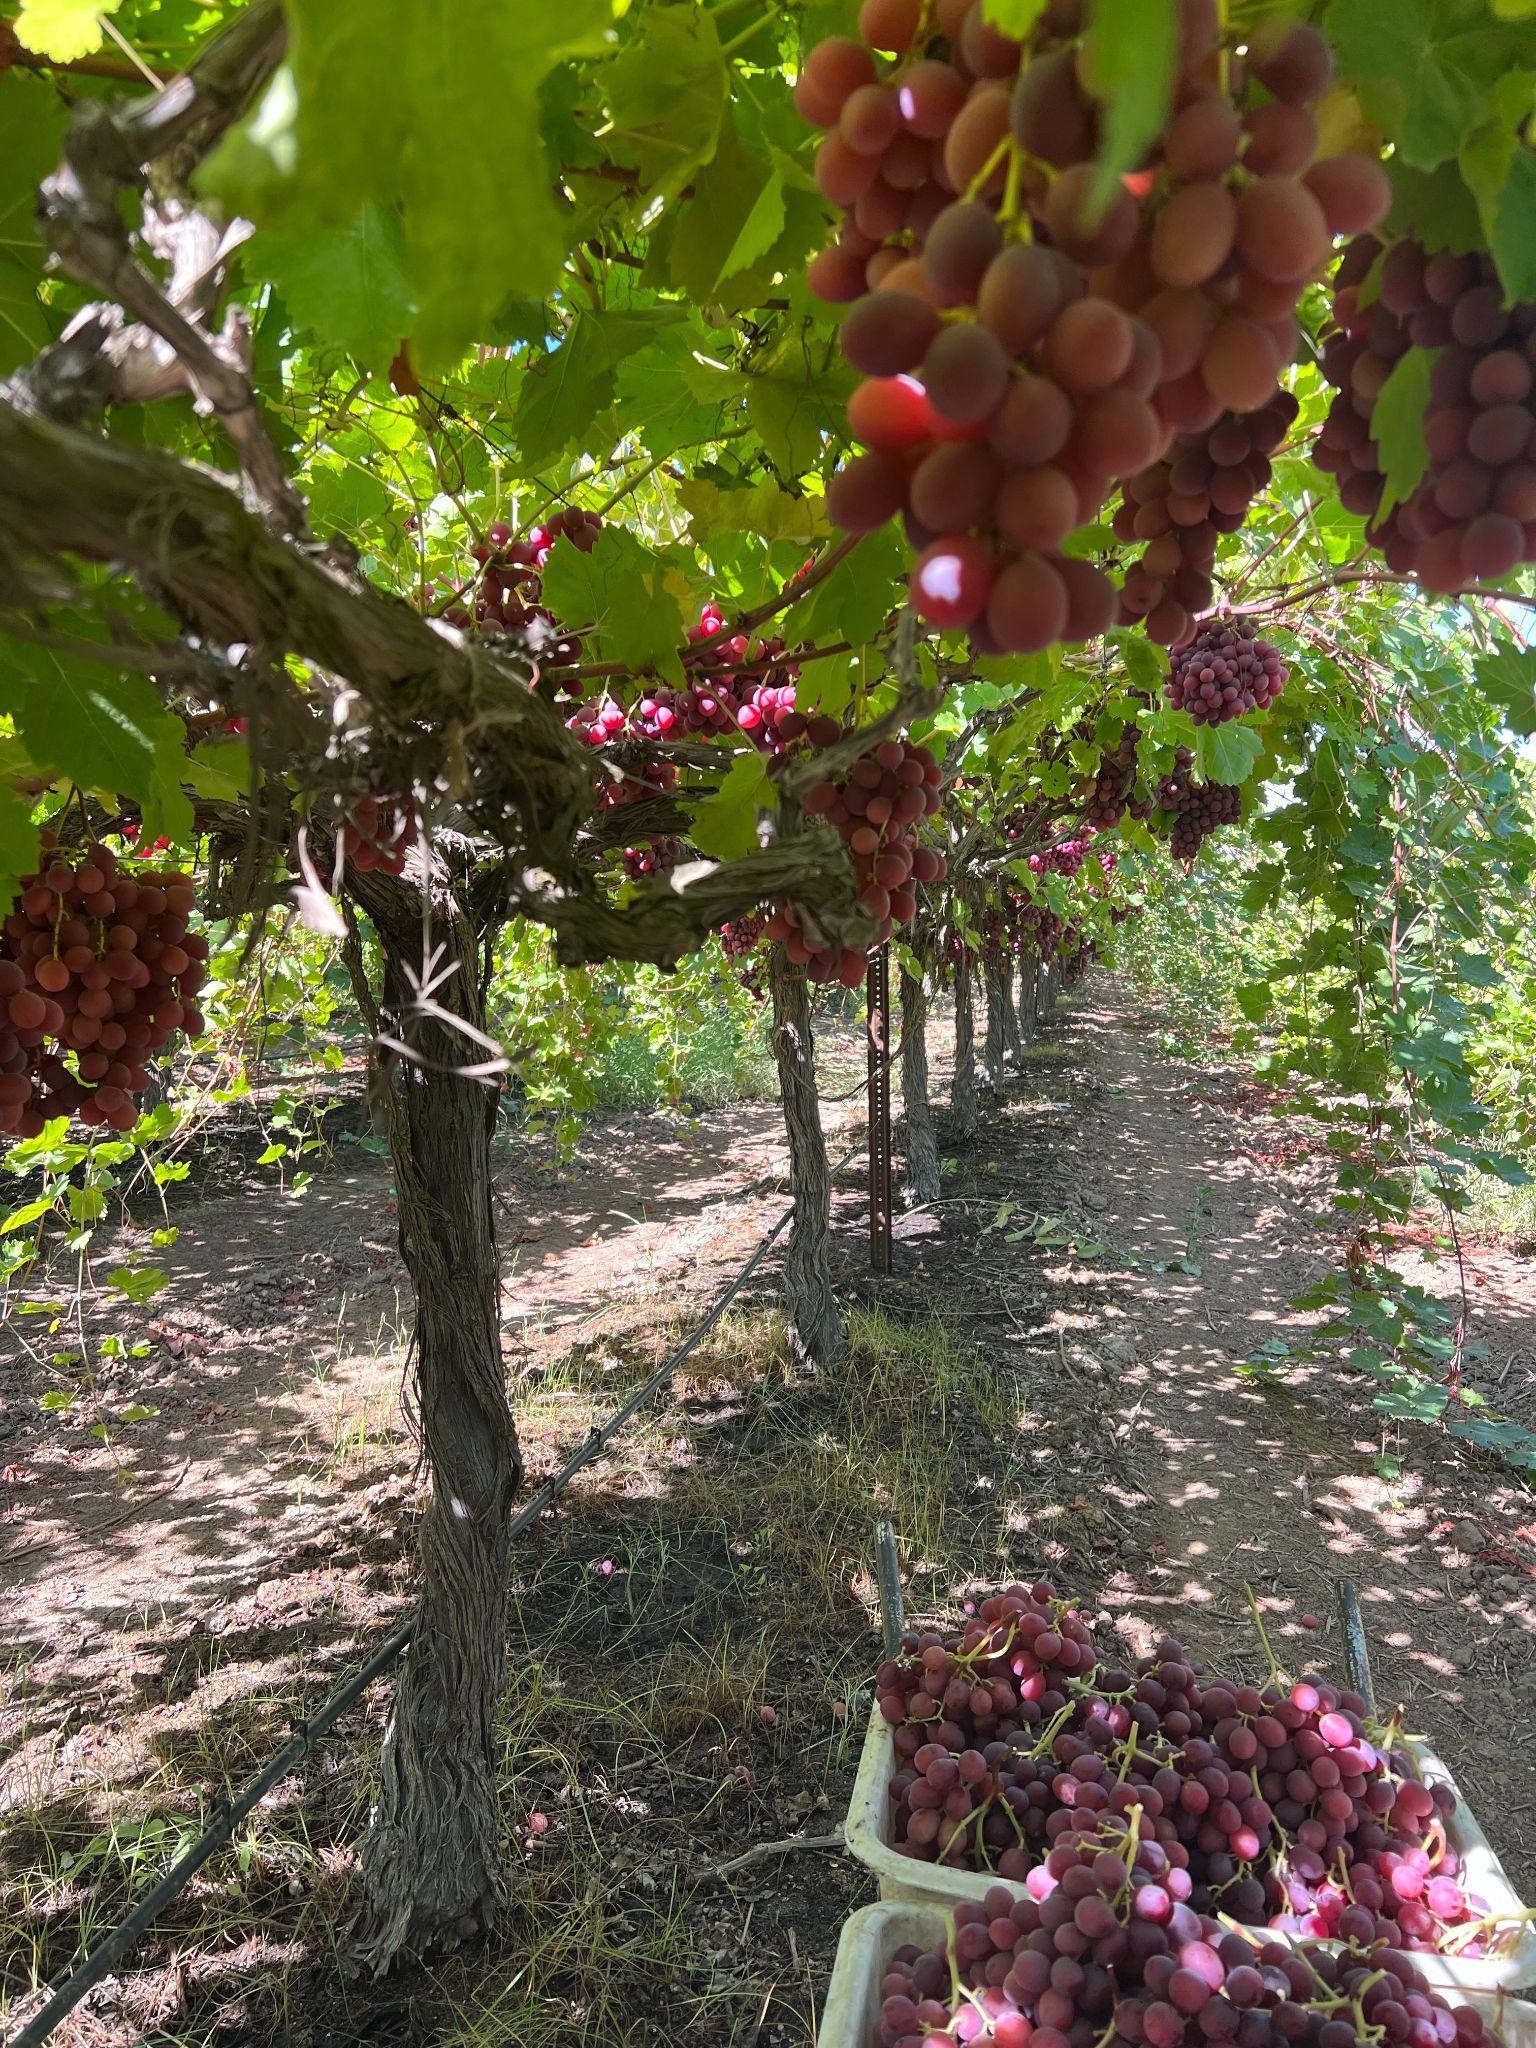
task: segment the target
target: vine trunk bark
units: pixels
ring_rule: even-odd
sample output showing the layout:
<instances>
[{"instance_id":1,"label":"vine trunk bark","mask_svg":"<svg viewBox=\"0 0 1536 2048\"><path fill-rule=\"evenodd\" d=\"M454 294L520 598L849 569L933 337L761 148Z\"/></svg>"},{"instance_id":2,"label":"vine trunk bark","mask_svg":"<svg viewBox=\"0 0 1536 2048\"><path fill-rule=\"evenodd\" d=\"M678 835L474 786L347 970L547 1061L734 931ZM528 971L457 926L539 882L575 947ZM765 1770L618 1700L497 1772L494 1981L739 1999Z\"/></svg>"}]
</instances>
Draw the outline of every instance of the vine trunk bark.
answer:
<instances>
[{"instance_id":1,"label":"vine trunk bark","mask_svg":"<svg viewBox=\"0 0 1536 2048\"><path fill-rule=\"evenodd\" d=\"M970 950L962 946L956 962L954 984L955 1016L955 1063L951 1094L951 1112L955 1139L963 1141L974 1137L981 1123L975 1064L972 969Z\"/></svg>"},{"instance_id":2,"label":"vine trunk bark","mask_svg":"<svg viewBox=\"0 0 1536 2048\"><path fill-rule=\"evenodd\" d=\"M832 1366L846 1355L846 1338L833 1290L830 1267L831 1177L819 1113L808 985L803 970L791 963L782 947L771 946L769 976L774 1021L772 1035L790 1155L790 1180L794 1209L785 1261L784 1292L791 1357L802 1368Z\"/></svg>"},{"instance_id":3,"label":"vine trunk bark","mask_svg":"<svg viewBox=\"0 0 1536 2048\"><path fill-rule=\"evenodd\" d=\"M1005 1080L1005 1031L1003 1015L1003 971L1001 961L989 958L983 965L983 984L985 1004L985 1031L983 1045L983 1072L985 1087L992 1098L1001 1097Z\"/></svg>"},{"instance_id":4,"label":"vine trunk bark","mask_svg":"<svg viewBox=\"0 0 1536 2048\"><path fill-rule=\"evenodd\" d=\"M364 1904L353 1937L355 1952L376 1971L484 1929L504 1902L495 1730L503 1687L509 1508L523 1475L502 1360L491 1163L496 1087L465 1073L485 1052L457 1026L484 1028L475 932L462 918L433 919L431 939L438 951L431 1009L416 1000L427 945L418 893L395 916L374 914L384 959L381 1011L386 1030L410 1049L389 1062L386 1103L400 1245L414 1295L415 1392L431 1494L419 1535L420 1584L414 1638L401 1669L383 1749L378 1799L362 1849Z\"/></svg>"},{"instance_id":5,"label":"vine trunk bark","mask_svg":"<svg viewBox=\"0 0 1536 2048\"><path fill-rule=\"evenodd\" d=\"M899 986L901 1034L901 1081L905 1126L905 1165L903 1195L908 1209L938 1200L941 1192L938 1150L929 1092L929 1074L926 1042L927 994L922 977L902 969Z\"/></svg>"},{"instance_id":6,"label":"vine trunk bark","mask_svg":"<svg viewBox=\"0 0 1536 2048\"><path fill-rule=\"evenodd\" d=\"M1023 1065L1024 1043L1015 998L1013 969L1009 960L1005 956L999 963L999 987L1005 1054L1016 1070Z\"/></svg>"},{"instance_id":7,"label":"vine trunk bark","mask_svg":"<svg viewBox=\"0 0 1536 2048\"><path fill-rule=\"evenodd\" d=\"M1038 1030L1038 956L1031 950L1025 950L1022 955L1018 1012L1022 1035L1026 1044L1033 1040Z\"/></svg>"}]
</instances>

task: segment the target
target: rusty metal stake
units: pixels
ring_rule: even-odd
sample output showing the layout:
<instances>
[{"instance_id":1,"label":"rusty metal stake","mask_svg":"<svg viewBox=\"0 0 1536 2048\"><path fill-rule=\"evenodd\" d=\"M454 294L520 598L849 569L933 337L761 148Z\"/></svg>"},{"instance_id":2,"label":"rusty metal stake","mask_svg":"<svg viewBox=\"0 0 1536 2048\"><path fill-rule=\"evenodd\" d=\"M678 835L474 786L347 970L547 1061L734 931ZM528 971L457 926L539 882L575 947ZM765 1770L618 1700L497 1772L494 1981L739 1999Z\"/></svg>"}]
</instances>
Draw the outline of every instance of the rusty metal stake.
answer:
<instances>
[{"instance_id":1,"label":"rusty metal stake","mask_svg":"<svg viewBox=\"0 0 1536 2048\"><path fill-rule=\"evenodd\" d=\"M870 958L867 979L868 1134L870 1268L875 1274L888 1275L892 1269L892 1147L890 1067L890 1009L888 948L882 945Z\"/></svg>"}]
</instances>

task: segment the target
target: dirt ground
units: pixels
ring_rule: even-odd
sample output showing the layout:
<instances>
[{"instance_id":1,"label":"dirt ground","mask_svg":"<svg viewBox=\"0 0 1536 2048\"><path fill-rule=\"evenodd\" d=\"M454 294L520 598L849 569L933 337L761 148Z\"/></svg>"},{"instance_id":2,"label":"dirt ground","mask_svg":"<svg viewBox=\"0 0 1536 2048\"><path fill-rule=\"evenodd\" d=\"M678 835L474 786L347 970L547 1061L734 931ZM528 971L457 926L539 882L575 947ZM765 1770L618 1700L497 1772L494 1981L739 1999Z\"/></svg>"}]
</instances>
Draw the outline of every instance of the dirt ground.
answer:
<instances>
[{"instance_id":1,"label":"dirt ground","mask_svg":"<svg viewBox=\"0 0 1536 2048\"><path fill-rule=\"evenodd\" d=\"M852 1780L863 1686L876 1656L869 1528L885 1512L901 1534L913 1611L951 1614L980 1584L1044 1570L1079 1597L1108 1644L1178 1633L1206 1663L1249 1675L1265 1667L1245 1585L1285 1666L1341 1666L1335 1579L1358 1581L1380 1694L1441 1749L1525 1896L1536 1886L1536 1764L1510 1734L1536 1703L1536 1513L1526 1487L1423 1432L1386 1431L1363 1386L1312 1368L1275 1383L1238 1371L1270 1337L1299 1331L1289 1300L1336 1260L1321 1174L1240 1075L1159 1055L1151 1023L1102 972L1069 998L927 1210L900 1218L894 1276L867 1276L858 1168L839 1177L835 1217L845 1296L862 1307L853 1369L798 1386L774 1362L765 1277L686 1383L591 1469L531 1547L516 1595L506 1774L515 1907L496 1946L376 1988L353 1981L338 1950L388 1687L378 1687L310 1769L281 1789L117 1979L56 2037L69 2048L154 2043L683 2043L712 2048L807 2048L841 1919L872 1887L834 1848L781 1849L834 1831ZM417 1493L401 1396L401 1284L383 1164L345 1145L302 1204L244 1190L180 1204L169 1288L139 1315L89 1306L153 1344L117 1376L156 1415L93 1440L118 1386L66 1416L40 1411L48 1343L0 1336L0 1571L9 1619L0 1694L0 1986L14 1998L148 1883L165 1851L404 1610ZM648 1371L681 1318L704 1303L782 1206L775 1105L701 1115L603 1118L559 1177L513 1148L502 1191L509 1370L536 1474ZM1471 1247L1477 1331L1506 1404L1526 1402L1536 1268L1505 1247ZM862 1121L857 1095L828 1109L834 1156ZM845 1091L850 1044L827 1045Z\"/></svg>"}]
</instances>

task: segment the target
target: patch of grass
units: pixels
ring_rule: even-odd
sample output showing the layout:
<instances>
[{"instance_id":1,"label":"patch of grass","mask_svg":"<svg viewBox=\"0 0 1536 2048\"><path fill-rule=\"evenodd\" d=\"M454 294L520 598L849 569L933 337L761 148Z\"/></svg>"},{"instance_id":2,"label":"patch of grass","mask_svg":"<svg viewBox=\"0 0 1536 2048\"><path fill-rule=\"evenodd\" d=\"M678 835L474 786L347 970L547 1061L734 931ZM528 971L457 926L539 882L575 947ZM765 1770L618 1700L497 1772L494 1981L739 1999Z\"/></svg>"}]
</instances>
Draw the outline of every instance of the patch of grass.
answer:
<instances>
[{"instance_id":1,"label":"patch of grass","mask_svg":"<svg viewBox=\"0 0 1536 2048\"><path fill-rule=\"evenodd\" d=\"M1007 1374L933 1322L905 1327L875 1312L854 1315L849 1363L812 1378L791 1370L779 1317L763 1311L728 1319L691 1361L672 1398L646 1413L578 1483L520 1557L509 1615L509 1682L499 1738L512 1905L492 1947L440 1963L398 1987L349 1981L341 1965L386 1693L265 1804L166 1915L91 2021L93 2048L140 2038L198 2048L223 2038L402 2040L461 2048L757 2043L760 2048L805 2048L837 1923L869 1890L857 1866L821 1851L765 1863L750 1895L707 1883L700 1873L757 1841L829 1830L847 1801L878 1644L872 1526L886 1515L934 1604L953 1609L981 1578L1010 1576L1027 1465L1019 1391ZM162 1743L159 1773L138 1783L50 1797L13 1819L0 1868L0 1913L11 1928L0 1978L12 1996L116 1920L302 1704L289 1664L274 1684L252 1666L249 1688ZM630 1349L612 1339L574 1353L524 1401L519 1423L542 1468L645 1375L672 1333L657 1329Z\"/></svg>"},{"instance_id":2,"label":"patch of grass","mask_svg":"<svg viewBox=\"0 0 1536 2048\"><path fill-rule=\"evenodd\" d=\"M1475 1232L1504 1241L1514 1251L1523 1256L1536 1255L1536 1184L1513 1187L1491 1175L1474 1174L1470 1180L1468 1221Z\"/></svg>"}]
</instances>

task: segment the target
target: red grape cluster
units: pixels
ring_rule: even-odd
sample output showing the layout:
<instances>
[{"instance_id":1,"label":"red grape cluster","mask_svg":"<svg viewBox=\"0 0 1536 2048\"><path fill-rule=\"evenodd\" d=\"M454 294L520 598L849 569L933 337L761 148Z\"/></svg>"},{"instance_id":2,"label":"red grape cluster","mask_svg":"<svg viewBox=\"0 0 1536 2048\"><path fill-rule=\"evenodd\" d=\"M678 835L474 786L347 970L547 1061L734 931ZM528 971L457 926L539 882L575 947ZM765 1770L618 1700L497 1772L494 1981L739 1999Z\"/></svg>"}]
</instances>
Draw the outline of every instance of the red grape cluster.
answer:
<instances>
[{"instance_id":1,"label":"red grape cluster","mask_svg":"<svg viewBox=\"0 0 1536 2048\"><path fill-rule=\"evenodd\" d=\"M1114 749L1103 755L1089 794L1084 814L1085 822L1093 828L1109 830L1118 825L1123 817L1146 818L1155 806L1151 798L1137 799L1134 794L1137 780L1137 754L1140 737L1140 729L1132 724L1124 729Z\"/></svg>"},{"instance_id":2,"label":"red grape cluster","mask_svg":"<svg viewBox=\"0 0 1536 2048\"><path fill-rule=\"evenodd\" d=\"M1427 589L1448 593L1536 558L1536 303L1507 304L1490 257L1426 252L1412 241L1399 241L1383 254L1374 238L1353 243L1339 268L1333 307L1337 330L1325 345L1321 367L1338 392L1313 452L1318 465L1336 476L1342 503L1371 521L1370 536L1394 571L1412 575ZM1435 351L1422 432L1430 463L1422 480L1407 500L1380 516L1385 481L1372 431L1377 400L1389 376L1411 347ZM1380 260L1379 296L1361 291Z\"/></svg>"},{"instance_id":3,"label":"red grape cluster","mask_svg":"<svg viewBox=\"0 0 1536 2048\"><path fill-rule=\"evenodd\" d=\"M1180 1867L1139 1835L1139 1807L1126 1819L1092 1816L1062 1835L1045 1862L1039 1895L1019 1900L1001 1886L953 1908L951 1936L940 1949L898 1948L881 1980L877 2048L952 2048L956 2042L1007 2048L1197 2048L1231 2041L1241 2048L1359 2048L1360 2042L1405 2043L1408 2048L1481 2048L1499 2041L1473 2005L1450 2005L1403 1955L1251 1940L1183 1902Z\"/></svg>"},{"instance_id":4,"label":"red grape cluster","mask_svg":"<svg viewBox=\"0 0 1536 2048\"><path fill-rule=\"evenodd\" d=\"M1282 692L1290 673L1277 649L1257 637L1256 628L1238 619L1210 623L1181 649L1170 655L1170 679L1165 689L1168 700L1176 708L1188 710L1197 724L1218 724L1256 710L1266 710Z\"/></svg>"},{"instance_id":5,"label":"red grape cluster","mask_svg":"<svg viewBox=\"0 0 1536 2048\"><path fill-rule=\"evenodd\" d=\"M602 525L599 515L576 508L563 508L532 528L521 541L506 522L496 522L471 552L477 568L456 584L429 587L430 598L453 600L442 613L448 622L465 630L476 628L489 635L523 635L555 668L573 665L581 659L581 637L568 632L541 601L541 573L555 544L564 538L584 554L594 546Z\"/></svg>"},{"instance_id":6,"label":"red grape cluster","mask_svg":"<svg viewBox=\"0 0 1536 2048\"><path fill-rule=\"evenodd\" d=\"M916 910L916 884L942 879L947 867L941 854L917 839L919 824L939 809L941 773L933 751L904 739L887 739L856 761L841 779L813 785L804 802L805 815L823 818L839 832L848 848L859 889L859 900L875 921L874 945L883 944L897 926L911 922ZM767 922L766 937L785 946L791 959L806 966L811 980L857 987L863 980L868 960L865 953L832 945L823 935L812 912L790 903L779 903ZM802 738L814 749L841 735L835 721L821 715L808 721Z\"/></svg>"},{"instance_id":7,"label":"red grape cluster","mask_svg":"<svg viewBox=\"0 0 1536 2048\"><path fill-rule=\"evenodd\" d=\"M196 1037L205 1025L194 999L206 979L207 941L187 928L196 897L190 877L176 870L143 869L130 877L107 846L89 845L72 862L45 840L46 869L21 878L21 894L0 935L0 1132L36 1137L50 1116L75 1114L83 1124L129 1131L138 1119L134 1100L149 1084L143 1062L178 1029Z\"/></svg>"},{"instance_id":8,"label":"red grape cluster","mask_svg":"<svg viewBox=\"0 0 1536 2048\"><path fill-rule=\"evenodd\" d=\"M682 841L674 837L659 837L644 845L624 848L621 855L621 864L626 875L633 880L640 880L669 872L680 864L684 857L685 849Z\"/></svg>"},{"instance_id":9,"label":"red grape cluster","mask_svg":"<svg viewBox=\"0 0 1536 2048\"><path fill-rule=\"evenodd\" d=\"M849 307L841 328L845 356L867 379L849 403L850 431L866 447L828 486L831 516L847 530L865 530L902 512L919 555L911 580L916 608L942 626L969 627L983 648L1024 651L1101 632L1114 616L1114 586L1092 565L1061 554L1065 539L1097 514L1117 481L1136 476L1165 453L1171 437L1212 427L1224 412L1266 407L1297 344L1294 307L1339 235L1365 232L1385 215L1391 192L1380 163L1358 155L1318 158L1319 131L1310 107L1332 83L1332 52L1316 28L1288 23L1257 26L1242 59L1223 51L1216 0L1189 0L1181 7L1177 81L1170 124L1146 158L1099 209L1095 163L1102 129L1081 0L1050 0L1022 44L988 23L981 0L864 0L859 39L832 36L810 51L795 90L801 115L829 131L816 156L819 186L847 216L837 244L814 259L809 280L818 294ZM1188 635L1190 610L1170 593L1149 609L1147 632L1169 645Z\"/></svg>"},{"instance_id":10,"label":"red grape cluster","mask_svg":"<svg viewBox=\"0 0 1536 2048\"><path fill-rule=\"evenodd\" d=\"M1182 862L1194 859L1205 839L1222 826L1238 822L1241 815L1241 790L1237 786L1199 782L1193 775L1193 752L1187 748L1176 749L1175 770L1159 779L1156 792L1157 809L1173 815L1169 844L1171 855Z\"/></svg>"},{"instance_id":11,"label":"red grape cluster","mask_svg":"<svg viewBox=\"0 0 1536 2048\"><path fill-rule=\"evenodd\" d=\"M1122 541L1146 541L1141 557L1127 569L1122 586L1120 612L1124 621L1147 617L1169 599L1194 618L1211 606L1214 590L1212 578L1220 536L1238 531L1251 505L1270 484L1273 455L1300 411L1294 395L1281 390L1265 405L1252 413L1223 412L1213 424L1176 438L1165 457L1127 481L1112 527Z\"/></svg>"},{"instance_id":12,"label":"red grape cluster","mask_svg":"<svg viewBox=\"0 0 1536 2048\"><path fill-rule=\"evenodd\" d=\"M414 804L409 800L399 803L369 795L355 801L337 831L338 848L345 860L360 872L382 872L396 877L403 872L408 853L418 834Z\"/></svg>"},{"instance_id":13,"label":"red grape cluster","mask_svg":"<svg viewBox=\"0 0 1536 2048\"><path fill-rule=\"evenodd\" d=\"M896 1767L890 1782L893 1842L904 1856L1021 1881L1040 1900L1065 1873L1051 1864L1056 1847L1089 1828L1122 1826L1136 1812L1139 1840L1160 1850L1173 1902L1288 1933L1431 1951L1486 1910L1466 1892L1443 1825L1454 1804L1446 1788L1424 1786L1396 1742L1395 1725L1371 1731L1360 1697L1307 1678L1286 1691L1206 1677L1173 1640L1124 1671L1101 1664L1080 1621L1044 1582L993 1597L957 1636L913 1635L877 1675L878 1710L892 1729Z\"/></svg>"}]
</instances>

